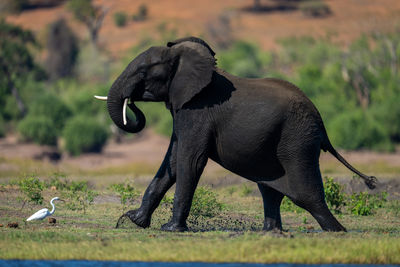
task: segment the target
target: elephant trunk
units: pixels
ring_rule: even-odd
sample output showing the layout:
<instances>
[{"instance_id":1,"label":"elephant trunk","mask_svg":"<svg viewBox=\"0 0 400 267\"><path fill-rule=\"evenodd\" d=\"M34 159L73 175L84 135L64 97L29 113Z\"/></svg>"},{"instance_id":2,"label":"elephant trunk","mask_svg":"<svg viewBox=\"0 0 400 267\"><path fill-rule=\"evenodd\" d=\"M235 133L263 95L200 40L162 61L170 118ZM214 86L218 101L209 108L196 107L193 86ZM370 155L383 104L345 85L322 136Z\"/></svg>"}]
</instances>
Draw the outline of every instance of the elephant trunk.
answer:
<instances>
[{"instance_id":1,"label":"elephant trunk","mask_svg":"<svg viewBox=\"0 0 400 267\"><path fill-rule=\"evenodd\" d=\"M133 103L127 104L132 92L135 90L135 84L131 84L128 89L126 83L125 86L126 90L120 90L125 87L122 84L121 80L125 80L120 77L115 81L110 90L108 94L107 101L107 106L109 114L114 123L120 128L125 131L132 133L136 133L140 131L144 128L146 121L145 117L142 111ZM126 114L126 106L128 106L133 112L136 118L135 121L129 119Z\"/></svg>"}]
</instances>

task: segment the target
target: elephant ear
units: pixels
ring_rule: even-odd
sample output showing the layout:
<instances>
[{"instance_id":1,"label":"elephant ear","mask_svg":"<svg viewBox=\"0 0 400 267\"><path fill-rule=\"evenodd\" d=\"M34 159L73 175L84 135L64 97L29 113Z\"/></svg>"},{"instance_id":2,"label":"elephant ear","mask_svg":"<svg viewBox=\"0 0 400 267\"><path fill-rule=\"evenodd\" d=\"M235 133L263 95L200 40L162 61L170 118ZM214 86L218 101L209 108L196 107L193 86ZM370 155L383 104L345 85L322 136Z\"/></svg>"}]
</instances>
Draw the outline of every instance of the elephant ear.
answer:
<instances>
[{"instance_id":1,"label":"elephant ear","mask_svg":"<svg viewBox=\"0 0 400 267\"><path fill-rule=\"evenodd\" d=\"M178 110L182 108L183 105L189 101L211 82L213 73L215 69L216 61L215 59L208 49L208 48L201 44L196 42L184 41L171 47L171 53L175 59L174 63L175 74L170 84L169 91L169 95L170 101L174 110Z\"/></svg>"}]
</instances>

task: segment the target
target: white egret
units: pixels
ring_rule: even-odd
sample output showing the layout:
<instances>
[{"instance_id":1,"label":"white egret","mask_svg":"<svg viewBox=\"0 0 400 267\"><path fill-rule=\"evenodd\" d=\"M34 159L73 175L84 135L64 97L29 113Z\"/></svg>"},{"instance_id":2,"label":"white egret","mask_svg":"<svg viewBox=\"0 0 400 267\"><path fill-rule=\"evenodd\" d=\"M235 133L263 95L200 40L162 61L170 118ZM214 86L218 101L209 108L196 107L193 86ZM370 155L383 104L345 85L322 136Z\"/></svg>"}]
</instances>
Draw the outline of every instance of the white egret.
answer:
<instances>
[{"instance_id":1,"label":"white egret","mask_svg":"<svg viewBox=\"0 0 400 267\"><path fill-rule=\"evenodd\" d=\"M52 209L49 213L49 210L46 208L40 210L35 213L26 220L27 221L37 220L41 220L51 215L55 212L55 206L53 203L53 201L58 200L62 201L59 197L55 197L51 199L50 204L52 205Z\"/></svg>"}]
</instances>

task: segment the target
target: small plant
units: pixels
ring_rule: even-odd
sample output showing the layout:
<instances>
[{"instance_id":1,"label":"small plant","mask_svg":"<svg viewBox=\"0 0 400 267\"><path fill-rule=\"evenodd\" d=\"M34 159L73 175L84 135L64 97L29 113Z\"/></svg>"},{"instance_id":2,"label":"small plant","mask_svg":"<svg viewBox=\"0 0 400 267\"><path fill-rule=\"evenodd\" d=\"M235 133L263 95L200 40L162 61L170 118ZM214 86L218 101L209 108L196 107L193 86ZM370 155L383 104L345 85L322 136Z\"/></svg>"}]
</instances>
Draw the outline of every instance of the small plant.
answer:
<instances>
[{"instance_id":1,"label":"small plant","mask_svg":"<svg viewBox=\"0 0 400 267\"><path fill-rule=\"evenodd\" d=\"M326 201L330 209L333 209L336 213L340 213L341 212L341 208L346 205L346 196L343 192L344 186L336 182L330 177L326 177L324 182L325 198Z\"/></svg>"},{"instance_id":2,"label":"small plant","mask_svg":"<svg viewBox=\"0 0 400 267\"><path fill-rule=\"evenodd\" d=\"M40 181L37 177L33 176L29 176L17 182L17 184L22 192L23 192L25 196L26 197L22 198L23 201L23 205L21 209L25 206L26 202L31 202L35 204L41 204L43 203L43 199L42 192L44 188L44 183Z\"/></svg>"},{"instance_id":3,"label":"small plant","mask_svg":"<svg viewBox=\"0 0 400 267\"><path fill-rule=\"evenodd\" d=\"M210 218L214 217L220 213L224 205L217 200L217 195L207 187L198 187L195 192L192 203L190 214L194 222L198 222L197 221L199 217L206 217Z\"/></svg>"},{"instance_id":4,"label":"small plant","mask_svg":"<svg viewBox=\"0 0 400 267\"><path fill-rule=\"evenodd\" d=\"M51 119L44 116L38 116L30 115L25 118L20 122L18 126L18 130L20 134L23 141L32 141L38 144L45 145L57 145L57 131L55 126Z\"/></svg>"},{"instance_id":5,"label":"small plant","mask_svg":"<svg viewBox=\"0 0 400 267\"><path fill-rule=\"evenodd\" d=\"M127 20L127 16L125 12L118 12L114 14L114 22L117 27L124 27L126 24Z\"/></svg>"},{"instance_id":6,"label":"small plant","mask_svg":"<svg viewBox=\"0 0 400 267\"><path fill-rule=\"evenodd\" d=\"M148 9L146 5L144 4L143 4L139 6L137 13L132 16L133 21L143 21L147 19L148 13Z\"/></svg>"},{"instance_id":7,"label":"small plant","mask_svg":"<svg viewBox=\"0 0 400 267\"><path fill-rule=\"evenodd\" d=\"M75 156L80 154L84 152L100 152L105 144L107 140L108 136L108 132L106 128L101 124L96 121L91 117L87 116L77 116L68 121L65 127L63 132L63 136L65 139L65 148L70 154Z\"/></svg>"},{"instance_id":8,"label":"small plant","mask_svg":"<svg viewBox=\"0 0 400 267\"><path fill-rule=\"evenodd\" d=\"M50 180L46 182L46 187L51 189L54 188L57 190L63 190L67 188L68 188L69 184L70 184L66 177L67 176L63 173L54 173L50 178Z\"/></svg>"},{"instance_id":9,"label":"small plant","mask_svg":"<svg viewBox=\"0 0 400 267\"><path fill-rule=\"evenodd\" d=\"M60 134L66 123L71 116L72 112L68 106L64 102L61 97L57 96L56 94L50 93L46 93L41 95L30 105L29 109L28 116L32 116L36 117L39 116L43 116L51 120L55 127L57 134Z\"/></svg>"},{"instance_id":10,"label":"small plant","mask_svg":"<svg viewBox=\"0 0 400 267\"><path fill-rule=\"evenodd\" d=\"M298 213L303 213L304 211L304 210L293 203L288 197L284 197L281 204L280 209L282 211Z\"/></svg>"},{"instance_id":11,"label":"small plant","mask_svg":"<svg viewBox=\"0 0 400 267\"><path fill-rule=\"evenodd\" d=\"M253 193L253 192L252 188L245 184L243 184L241 191L241 196L245 197L248 196L252 193Z\"/></svg>"},{"instance_id":12,"label":"small plant","mask_svg":"<svg viewBox=\"0 0 400 267\"><path fill-rule=\"evenodd\" d=\"M67 200L66 203L66 207L71 210L83 210L83 213L86 214L86 211L89 205L93 205L94 199L98 194L94 191L89 189L87 181L73 181L68 184L68 186L63 190L62 194L63 198Z\"/></svg>"},{"instance_id":13,"label":"small plant","mask_svg":"<svg viewBox=\"0 0 400 267\"><path fill-rule=\"evenodd\" d=\"M124 183L120 183L118 184L112 184L110 188L117 193L120 197L121 204L123 205L123 212L124 212L129 204L133 204L133 202L139 195L139 194L136 190L131 184L127 183L123 184Z\"/></svg>"},{"instance_id":14,"label":"small plant","mask_svg":"<svg viewBox=\"0 0 400 267\"><path fill-rule=\"evenodd\" d=\"M372 215L378 208L382 208L387 201L387 193L383 192L379 194L373 195L369 194L366 192L362 192L357 194L352 194L350 197L349 206L349 210L352 214L361 216L365 216Z\"/></svg>"},{"instance_id":15,"label":"small plant","mask_svg":"<svg viewBox=\"0 0 400 267\"><path fill-rule=\"evenodd\" d=\"M227 191L230 196L231 196L237 191L237 187L236 186L232 186L228 188Z\"/></svg>"},{"instance_id":16,"label":"small plant","mask_svg":"<svg viewBox=\"0 0 400 267\"><path fill-rule=\"evenodd\" d=\"M327 4L320 0L310 0L304 2L300 4L300 9L305 16L314 17L322 17L330 15L332 13L331 10Z\"/></svg>"}]
</instances>

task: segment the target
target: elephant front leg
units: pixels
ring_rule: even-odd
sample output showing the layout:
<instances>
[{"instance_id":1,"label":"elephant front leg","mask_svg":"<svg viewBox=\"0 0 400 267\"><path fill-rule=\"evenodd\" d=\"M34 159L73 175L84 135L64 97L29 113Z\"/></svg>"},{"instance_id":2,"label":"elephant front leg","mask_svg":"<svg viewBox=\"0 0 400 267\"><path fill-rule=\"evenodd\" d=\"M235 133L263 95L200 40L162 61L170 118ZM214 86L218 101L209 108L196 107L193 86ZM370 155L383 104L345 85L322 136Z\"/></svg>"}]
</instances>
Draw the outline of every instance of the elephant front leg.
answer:
<instances>
[{"instance_id":1,"label":"elephant front leg","mask_svg":"<svg viewBox=\"0 0 400 267\"><path fill-rule=\"evenodd\" d=\"M264 209L264 225L263 230L266 231L277 230L282 231L282 225L280 213L280 207L282 200L284 196L283 194L273 189L266 185L258 184L259 189L261 193L263 199Z\"/></svg>"},{"instance_id":2,"label":"elephant front leg","mask_svg":"<svg viewBox=\"0 0 400 267\"><path fill-rule=\"evenodd\" d=\"M132 222L141 227L146 228L150 226L151 218L152 214L159 205L166 192L169 190L176 180L176 170L175 166L176 158L176 148L175 144L176 142L174 136L173 136L168 150L163 162L155 176L146 190L142 200L141 206L135 210L131 210L124 214L121 218L125 216L129 218ZM117 222L117 229L119 225Z\"/></svg>"},{"instance_id":3,"label":"elephant front leg","mask_svg":"<svg viewBox=\"0 0 400 267\"><path fill-rule=\"evenodd\" d=\"M161 229L165 231L183 232L188 230L186 220L189 214L194 194L196 188L200 177L207 162L208 158L203 151L189 151L182 149L178 154L178 161L176 187L173 206L173 212L172 219L168 223L163 225Z\"/></svg>"}]
</instances>

